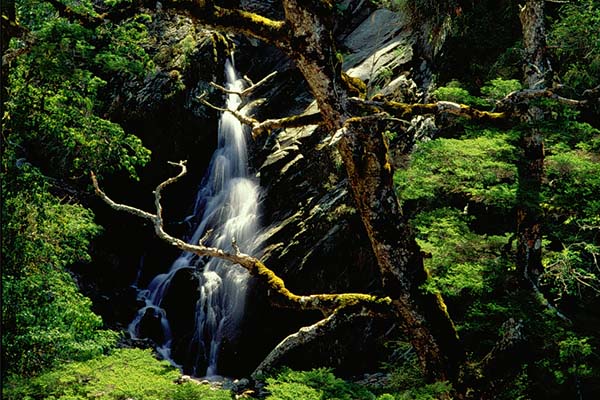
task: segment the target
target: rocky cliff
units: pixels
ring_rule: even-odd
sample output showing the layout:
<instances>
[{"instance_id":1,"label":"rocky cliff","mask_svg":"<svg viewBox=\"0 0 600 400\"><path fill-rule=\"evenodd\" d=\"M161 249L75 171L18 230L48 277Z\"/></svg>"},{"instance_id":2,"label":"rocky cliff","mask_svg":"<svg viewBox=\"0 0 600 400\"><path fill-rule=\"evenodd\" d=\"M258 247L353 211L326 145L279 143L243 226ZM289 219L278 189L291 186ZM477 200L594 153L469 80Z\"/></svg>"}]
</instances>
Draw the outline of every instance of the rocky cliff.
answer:
<instances>
[{"instance_id":1,"label":"rocky cliff","mask_svg":"<svg viewBox=\"0 0 600 400\"><path fill-rule=\"evenodd\" d=\"M190 211L198 184L215 145L217 113L197 102L197 96L206 92L214 104L221 103L221 95L209 86L210 81L222 81L222 64L234 48L237 69L256 81L275 70L279 74L249 98L254 116L259 119L281 117L315 110L298 70L273 47L241 37L226 37L200 28L184 17L157 13L149 27L151 35L147 48L157 66L156 72L139 81L124 81L117 76L111 84L109 113L127 129L138 134L153 153L152 162L141 174L139 183L126 183L123 177L114 177L106 184L113 197L151 210L152 188L172 173L166 166L166 160L189 159L190 175L165 195L167 230L183 237L189 228L183 221ZM378 292L381 281L370 246L349 194L340 158L331 142L331 133L315 126L276 131L268 136L257 138L252 147L251 163L262 188L262 260L284 279L289 289L297 293ZM414 24L401 12L372 8L369 2L348 0L338 5L338 24L336 31L346 72L366 82L369 97L382 93L398 101L413 101L422 97L431 77L418 39L422 33L413 31ZM144 287L155 274L167 270L177 254L153 237L152 230L135 219L115 213L96 203L97 218L106 228L104 235L95 243L94 265L76 269L82 276L81 283L94 300L96 308L110 325L124 327L132 318L136 306L134 285ZM309 313L297 313L271 308L260 285L253 285L249 295L247 316L234 343L224 343L220 363L223 374L246 375L277 342L303 325L316 321L319 316ZM393 321L353 320L324 340L290 354L286 362L295 367L333 366L343 373L353 374L378 365L381 347L394 329ZM174 346L175 357L185 364L186 343L193 328L193 305L198 297L194 272L185 268L174 282L164 302L177 340ZM242 1L244 7L277 15L280 11L269 1ZM150 338L158 339L159 330L149 315L145 330Z\"/></svg>"}]
</instances>

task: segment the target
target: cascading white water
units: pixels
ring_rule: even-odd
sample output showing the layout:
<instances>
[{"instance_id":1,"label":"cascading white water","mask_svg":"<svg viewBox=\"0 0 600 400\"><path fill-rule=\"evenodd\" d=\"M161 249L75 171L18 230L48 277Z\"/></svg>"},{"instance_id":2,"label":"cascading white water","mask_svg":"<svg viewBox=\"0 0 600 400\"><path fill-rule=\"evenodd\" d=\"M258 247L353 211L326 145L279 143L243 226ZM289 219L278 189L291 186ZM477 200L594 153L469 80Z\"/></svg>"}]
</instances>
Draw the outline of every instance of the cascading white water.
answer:
<instances>
[{"instance_id":1,"label":"cascading white water","mask_svg":"<svg viewBox=\"0 0 600 400\"><path fill-rule=\"evenodd\" d=\"M205 245L232 251L234 240L242 251L251 254L256 249L255 239L258 228L258 211L259 190L257 184L248 175L246 138L243 127L231 113L226 112L220 117L217 148L211 160L208 171L198 192L194 213L199 222L188 242L197 243L203 237ZM248 273L241 267L216 259L205 260L190 253L183 253L172 265L168 273L160 274L153 279L147 289L139 292L139 297L145 304L128 328L133 338L138 337L140 321L149 312L160 319L163 331L164 341L158 349L161 355L175 364L171 357L172 336L166 313L161 307L161 303L176 272L180 269L195 266L200 273L200 294L195 313L195 330L190 348L202 349L196 353L198 358L205 358L206 363L201 363L198 359L195 365L208 365L205 376L216 375L219 350L222 341L234 332L244 312ZM244 81L238 78L232 63L227 61L225 66L226 86L231 91L243 91ZM228 109L237 110L241 103L240 96L228 93L226 104ZM196 376L205 372L194 370Z\"/></svg>"}]
</instances>

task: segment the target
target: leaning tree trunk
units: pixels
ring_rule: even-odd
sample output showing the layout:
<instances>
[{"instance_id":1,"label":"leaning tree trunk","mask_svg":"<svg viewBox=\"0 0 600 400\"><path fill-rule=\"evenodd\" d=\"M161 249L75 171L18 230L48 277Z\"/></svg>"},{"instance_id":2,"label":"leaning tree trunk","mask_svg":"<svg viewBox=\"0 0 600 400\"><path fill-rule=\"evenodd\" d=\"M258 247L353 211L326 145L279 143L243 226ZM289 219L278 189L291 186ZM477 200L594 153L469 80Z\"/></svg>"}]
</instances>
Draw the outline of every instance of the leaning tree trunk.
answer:
<instances>
[{"instance_id":1,"label":"leaning tree trunk","mask_svg":"<svg viewBox=\"0 0 600 400\"><path fill-rule=\"evenodd\" d=\"M386 293L392 299L396 312L408 338L415 349L426 377L430 380L456 380L462 355L455 328L447 312L441 296L423 292L421 286L427 278L420 250L410 229L407 219L402 213L393 186L393 175L388 156L387 145L382 134L384 130L376 116L349 120L342 130L343 134L338 146L345 164L352 193L369 238L381 272Z\"/></svg>"},{"instance_id":2,"label":"leaning tree trunk","mask_svg":"<svg viewBox=\"0 0 600 400\"><path fill-rule=\"evenodd\" d=\"M519 185L517 195L517 255L516 260L517 266L527 284L531 283L536 285L538 278L542 271L541 254L542 238L542 215L540 207L540 193L542 181L544 174L544 148L543 135L540 129L540 123L544 117L542 109L536 106L530 106L520 119L525 125L521 140L523 155L522 160L519 165ZM550 70L545 51L544 0L527 0L526 4L521 8L520 17L523 33L523 41L525 53L524 82L528 89L544 89Z\"/></svg>"},{"instance_id":3,"label":"leaning tree trunk","mask_svg":"<svg viewBox=\"0 0 600 400\"><path fill-rule=\"evenodd\" d=\"M341 77L341 66L336 58L331 19L333 14L329 2L318 0L307 1L287 0L283 2L287 20L292 24L292 48L299 50L291 55L306 79L317 102L326 125L333 135L336 131L341 137L337 143L347 172L352 195L364 225L380 270L383 277L386 294L391 297L397 314L407 336L414 347L426 378L431 381L452 379L456 376L461 353L455 328L447 312L441 297L424 293L420 288L427 278L420 251L399 205L393 186L391 166L387 158L388 151L377 116L362 118L353 117L349 109L347 89Z\"/></svg>"}]
</instances>

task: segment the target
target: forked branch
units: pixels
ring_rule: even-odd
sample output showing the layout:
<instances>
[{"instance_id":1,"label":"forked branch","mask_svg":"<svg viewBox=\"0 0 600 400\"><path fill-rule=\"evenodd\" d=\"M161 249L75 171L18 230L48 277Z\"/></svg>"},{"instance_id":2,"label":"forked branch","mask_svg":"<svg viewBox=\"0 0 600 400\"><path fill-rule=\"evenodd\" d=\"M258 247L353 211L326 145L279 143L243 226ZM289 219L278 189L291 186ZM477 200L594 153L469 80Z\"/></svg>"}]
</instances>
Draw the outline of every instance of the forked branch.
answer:
<instances>
[{"instance_id":1,"label":"forked branch","mask_svg":"<svg viewBox=\"0 0 600 400\"><path fill-rule=\"evenodd\" d=\"M391 303L390 298L380 298L373 295L358 293L296 295L287 289L283 280L256 258L238 251L231 253L222 249L203 245L202 241L198 244L190 244L172 236L163 230L162 207L160 202L162 190L168 185L175 182L187 173L185 161L180 161L180 163L170 163L181 168L179 174L166 180L158 185L154 192L156 212L155 214L127 205L115 202L104 193L100 187L97 178L92 171L91 178L96 192L102 200L115 210L123 211L147 220L152 223L158 237L181 250L203 256L214 257L226 260L243 267L254 277L267 288L271 301L277 306L302 310L320 310L326 317L340 309L352 306L360 306L375 312L387 312Z\"/></svg>"},{"instance_id":2,"label":"forked branch","mask_svg":"<svg viewBox=\"0 0 600 400\"><path fill-rule=\"evenodd\" d=\"M201 94L203 95L197 97L198 101L207 106L220 112L229 112L242 123L251 127L253 139L263 134L268 133L276 129L280 129L320 124L322 121L322 115L318 112L297 115L276 119L268 119L264 121L260 121L252 117L246 115L238 111L216 106L206 100L206 93ZM211 83L215 87L219 85Z\"/></svg>"},{"instance_id":3,"label":"forked branch","mask_svg":"<svg viewBox=\"0 0 600 400\"><path fill-rule=\"evenodd\" d=\"M254 84L248 77L244 77L246 81L250 83L249 87L241 91L231 90L224 87L214 82L210 82L209 84L227 94L236 94L240 96L240 97L244 97L248 96L259 87L265 83L277 74L277 71L273 71L273 72L262 79L258 82Z\"/></svg>"}]
</instances>

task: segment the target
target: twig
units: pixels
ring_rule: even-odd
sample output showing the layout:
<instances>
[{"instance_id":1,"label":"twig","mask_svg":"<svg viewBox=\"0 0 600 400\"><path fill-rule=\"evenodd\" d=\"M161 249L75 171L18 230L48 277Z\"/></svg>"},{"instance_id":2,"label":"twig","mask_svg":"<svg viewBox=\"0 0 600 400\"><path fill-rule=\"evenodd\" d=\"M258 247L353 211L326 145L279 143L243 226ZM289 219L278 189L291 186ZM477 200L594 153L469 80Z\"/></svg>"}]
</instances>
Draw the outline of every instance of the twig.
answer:
<instances>
[{"instance_id":1,"label":"twig","mask_svg":"<svg viewBox=\"0 0 600 400\"><path fill-rule=\"evenodd\" d=\"M213 228L209 228L199 240L198 243L199 245L203 246L208 238L212 233L214 229Z\"/></svg>"},{"instance_id":2,"label":"twig","mask_svg":"<svg viewBox=\"0 0 600 400\"><path fill-rule=\"evenodd\" d=\"M381 298L368 294L356 293L297 295L287 289L283 280L256 258L240 252L234 244L235 253L230 253L219 248L190 244L180 239L174 237L164 231L163 220L161 216L162 210L160 203L160 195L163 188L179 179L187 173L185 162L173 163L182 169L177 176L168 179L158 185L154 192L157 214L153 214L128 205L117 203L108 197L100 188L95 174L91 171L91 179L96 192L104 202L114 209L126 212L152 222L156 233L159 238L181 250L199 255L219 258L239 265L246 269L253 276L268 287L271 300L275 305L288 308L308 310L319 310L327 317L341 307L357 306L364 307L374 312L383 312L389 310L391 302L389 297Z\"/></svg>"},{"instance_id":3,"label":"twig","mask_svg":"<svg viewBox=\"0 0 600 400\"><path fill-rule=\"evenodd\" d=\"M265 77L255 84L248 78L245 75L244 78L250 85L249 87L241 91L231 90L224 87L214 82L208 83L213 87L227 94L235 94L241 97L245 97L251 94L255 90L277 74L277 71L275 71Z\"/></svg>"}]
</instances>

